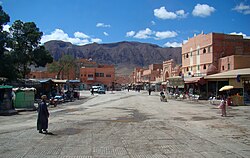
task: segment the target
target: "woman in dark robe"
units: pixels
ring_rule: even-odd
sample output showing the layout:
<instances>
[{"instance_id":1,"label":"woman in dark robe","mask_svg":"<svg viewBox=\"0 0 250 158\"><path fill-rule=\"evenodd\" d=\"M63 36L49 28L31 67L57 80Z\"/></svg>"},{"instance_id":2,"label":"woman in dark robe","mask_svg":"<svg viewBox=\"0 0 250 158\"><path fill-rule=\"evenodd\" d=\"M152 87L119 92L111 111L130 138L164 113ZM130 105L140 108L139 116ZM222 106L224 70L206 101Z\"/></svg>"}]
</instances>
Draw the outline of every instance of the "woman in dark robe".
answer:
<instances>
[{"instance_id":1,"label":"woman in dark robe","mask_svg":"<svg viewBox=\"0 0 250 158\"><path fill-rule=\"evenodd\" d=\"M37 126L37 130L39 130L39 133L43 133L43 131L46 133L48 133L47 128L48 130L48 122L49 114L46 102L47 97L46 95L42 95L42 101L43 102L39 103L38 108L38 113Z\"/></svg>"}]
</instances>

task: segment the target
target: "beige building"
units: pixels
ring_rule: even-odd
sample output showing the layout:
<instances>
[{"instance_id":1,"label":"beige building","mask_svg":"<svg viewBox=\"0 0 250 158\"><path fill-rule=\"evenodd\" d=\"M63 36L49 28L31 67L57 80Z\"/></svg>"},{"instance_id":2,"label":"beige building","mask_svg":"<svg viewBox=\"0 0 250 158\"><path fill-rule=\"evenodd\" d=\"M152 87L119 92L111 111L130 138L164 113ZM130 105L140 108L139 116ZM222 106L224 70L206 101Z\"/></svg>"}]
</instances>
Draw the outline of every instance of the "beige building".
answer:
<instances>
[{"instance_id":1,"label":"beige building","mask_svg":"<svg viewBox=\"0 0 250 158\"><path fill-rule=\"evenodd\" d=\"M203 33L189 39L182 47L182 71L185 76L205 76L209 73L213 73L222 72L226 70L232 70L238 68L243 68L248 67L248 62L249 58L245 58L244 59L245 55L250 55L250 39L243 39L243 36L239 35L229 35L225 34L215 33L203 34ZM233 57L227 57L231 55ZM226 57L226 59L222 59ZM215 72L208 72L213 71ZM236 62L239 61L241 62Z\"/></svg>"}]
</instances>

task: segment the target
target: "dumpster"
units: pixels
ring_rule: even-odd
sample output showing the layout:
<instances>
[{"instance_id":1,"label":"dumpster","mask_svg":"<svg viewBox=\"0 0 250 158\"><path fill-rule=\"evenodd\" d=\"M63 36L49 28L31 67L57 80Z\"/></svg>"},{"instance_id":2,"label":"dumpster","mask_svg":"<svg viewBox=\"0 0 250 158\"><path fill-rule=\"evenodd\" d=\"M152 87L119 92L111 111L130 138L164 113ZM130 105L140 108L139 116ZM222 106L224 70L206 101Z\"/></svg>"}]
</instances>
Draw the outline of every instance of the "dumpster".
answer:
<instances>
[{"instance_id":1,"label":"dumpster","mask_svg":"<svg viewBox=\"0 0 250 158\"><path fill-rule=\"evenodd\" d=\"M14 108L13 104L12 103L12 86L4 85L0 85L0 115L7 115L16 114L17 112Z\"/></svg>"},{"instance_id":2,"label":"dumpster","mask_svg":"<svg viewBox=\"0 0 250 158\"><path fill-rule=\"evenodd\" d=\"M15 98L14 105L16 109L26 109L33 110L31 109L35 110L36 109L34 105L35 97L35 88L15 88L14 91L16 96Z\"/></svg>"}]
</instances>

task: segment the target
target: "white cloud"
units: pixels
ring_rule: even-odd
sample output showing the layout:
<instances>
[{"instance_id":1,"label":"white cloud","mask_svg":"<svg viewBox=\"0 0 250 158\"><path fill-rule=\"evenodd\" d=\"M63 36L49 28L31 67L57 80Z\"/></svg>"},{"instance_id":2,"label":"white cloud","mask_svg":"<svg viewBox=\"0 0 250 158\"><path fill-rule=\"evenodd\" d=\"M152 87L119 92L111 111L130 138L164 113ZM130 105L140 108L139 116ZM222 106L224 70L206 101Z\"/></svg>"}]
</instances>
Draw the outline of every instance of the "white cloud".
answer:
<instances>
[{"instance_id":1,"label":"white cloud","mask_svg":"<svg viewBox=\"0 0 250 158\"><path fill-rule=\"evenodd\" d=\"M250 5L245 5L244 3L240 3L240 4L235 6L235 8L231 9L236 11L237 11L237 12L245 14L245 15L250 14Z\"/></svg>"},{"instance_id":2,"label":"white cloud","mask_svg":"<svg viewBox=\"0 0 250 158\"><path fill-rule=\"evenodd\" d=\"M133 37L135 35L135 31L130 31L126 33L126 37Z\"/></svg>"},{"instance_id":3,"label":"white cloud","mask_svg":"<svg viewBox=\"0 0 250 158\"><path fill-rule=\"evenodd\" d=\"M188 41L189 40L183 40L183 44L186 44Z\"/></svg>"},{"instance_id":4,"label":"white cloud","mask_svg":"<svg viewBox=\"0 0 250 158\"><path fill-rule=\"evenodd\" d=\"M166 31L162 32L156 32L156 34L155 35L157 40L160 40L168 38L176 37L178 34L174 31Z\"/></svg>"},{"instance_id":5,"label":"white cloud","mask_svg":"<svg viewBox=\"0 0 250 158\"><path fill-rule=\"evenodd\" d=\"M215 10L215 8L213 7L208 6L210 5L204 4L197 4L192 12L193 16L204 17L210 16Z\"/></svg>"},{"instance_id":6,"label":"white cloud","mask_svg":"<svg viewBox=\"0 0 250 158\"><path fill-rule=\"evenodd\" d=\"M154 9L154 14L157 18L164 19L170 19L183 18L187 17L188 13L184 13L186 12L183 10L179 10L175 12L171 12L167 11L165 7L162 7L158 9Z\"/></svg>"},{"instance_id":7,"label":"white cloud","mask_svg":"<svg viewBox=\"0 0 250 158\"><path fill-rule=\"evenodd\" d=\"M131 37L139 39L143 39L154 38L156 40L161 40L163 39L176 37L178 34L174 31L164 31L162 32L158 31L154 31L149 28L144 29L146 30L139 30L138 32L132 31L126 33L126 37Z\"/></svg>"},{"instance_id":8,"label":"white cloud","mask_svg":"<svg viewBox=\"0 0 250 158\"><path fill-rule=\"evenodd\" d=\"M234 35L242 35L244 37L242 38L249 39L250 39L250 36L248 36L245 34L241 32L237 33L238 32L233 32L229 34Z\"/></svg>"},{"instance_id":9,"label":"white cloud","mask_svg":"<svg viewBox=\"0 0 250 158\"><path fill-rule=\"evenodd\" d=\"M3 31L10 32L10 31L9 28L10 30L10 25L3 25Z\"/></svg>"},{"instance_id":10,"label":"white cloud","mask_svg":"<svg viewBox=\"0 0 250 158\"><path fill-rule=\"evenodd\" d=\"M97 22L96 27L111 27L111 25L102 23L98 23Z\"/></svg>"},{"instance_id":11,"label":"white cloud","mask_svg":"<svg viewBox=\"0 0 250 158\"><path fill-rule=\"evenodd\" d=\"M48 35L43 35L41 39L41 42L42 44L51 40L60 40L66 42L71 42L72 44L79 45L83 45L88 44L92 42L96 42L98 43L102 42L102 40L97 38L92 38L89 36L81 32L76 32L74 33L74 37L69 37L69 35L62 30L60 29L56 29ZM89 40L90 38L91 42Z\"/></svg>"},{"instance_id":12,"label":"white cloud","mask_svg":"<svg viewBox=\"0 0 250 158\"><path fill-rule=\"evenodd\" d=\"M155 21L151 21L152 26L153 25L156 25L156 22Z\"/></svg>"},{"instance_id":13,"label":"white cloud","mask_svg":"<svg viewBox=\"0 0 250 158\"><path fill-rule=\"evenodd\" d=\"M108 36L110 35L106 32L104 32L102 33L106 36Z\"/></svg>"},{"instance_id":14,"label":"white cloud","mask_svg":"<svg viewBox=\"0 0 250 158\"><path fill-rule=\"evenodd\" d=\"M76 38L91 38L89 36L81 32L75 32L74 35Z\"/></svg>"},{"instance_id":15,"label":"white cloud","mask_svg":"<svg viewBox=\"0 0 250 158\"><path fill-rule=\"evenodd\" d=\"M164 44L164 47L182 47L182 43L173 42L173 43L168 42Z\"/></svg>"},{"instance_id":16,"label":"white cloud","mask_svg":"<svg viewBox=\"0 0 250 158\"><path fill-rule=\"evenodd\" d=\"M180 18L186 18L188 14L187 12L186 14L184 10L179 10L177 11L176 12L177 16Z\"/></svg>"},{"instance_id":17,"label":"white cloud","mask_svg":"<svg viewBox=\"0 0 250 158\"><path fill-rule=\"evenodd\" d=\"M141 30L137 33L135 34L134 38L143 39L147 39L152 37L150 36L154 33L153 32L151 29L147 28L145 30Z\"/></svg>"},{"instance_id":18,"label":"white cloud","mask_svg":"<svg viewBox=\"0 0 250 158\"><path fill-rule=\"evenodd\" d=\"M98 38L93 38L92 37L91 42L100 43L102 42L102 40Z\"/></svg>"}]
</instances>

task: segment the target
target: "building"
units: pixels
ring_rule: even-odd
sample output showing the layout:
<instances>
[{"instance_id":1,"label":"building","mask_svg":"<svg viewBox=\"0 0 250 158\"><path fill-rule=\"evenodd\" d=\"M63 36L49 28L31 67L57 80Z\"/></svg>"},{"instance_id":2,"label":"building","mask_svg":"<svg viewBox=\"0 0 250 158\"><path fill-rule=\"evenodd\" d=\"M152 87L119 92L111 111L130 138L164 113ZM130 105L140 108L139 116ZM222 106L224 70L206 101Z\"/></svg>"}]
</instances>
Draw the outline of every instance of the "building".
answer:
<instances>
[{"instance_id":1,"label":"building","mask_svg":"<svg viewBox=\"0 0 250 158\"><path fill-rule=\"evenodd\" d=\"M161 76L161 73L163 68L163 64L152 64L148 66L150 67L149 68L144 70L141 77L142 82L150 82L148 83L155 81L156 79L157 78Z\"/></svg>"},{"instance_id":2,"label":"building","mask_svg":"<svg viewBox=\"0 0 250 158\"><path fill-rule=\"evenodd\" d=\"M176 65L173 59L170 60L164 61L163 63L162 80L162 88L164 89L168 89L168 91L175 91L176 88L181 89L179 88L184 88L184 83L181 71L181 65Z\"/></svg>"},{"instance_id":3,"label":"building","mask_svg":"<svg viewBox=\"0 0 250 158\"><path fill-rule=\"evenodd\" d=\"M218 71L223 72L231 70L247 68L250 68L250 55L230 55L232 56L227 56L219 59L219 66L217 66L221 69Z\"/></svg>"},{"instance_id":4,"label":"building","mask_svg":"<svg viewBox=\"0 0 250 158\"><path fill-rule=\"evenodd\" d=\"M184 74L184 76L193 76L197 77L202 76L206 76L208 72L209 68L214 67L212 73L223 72L223 71L228 70L232 70L235 68L245 68L246 66L239 63L234 62L232 67L232 63L227 61L229 58L223 59L224 58L230 56L231 61L237 61L239 58L241 62L247 62L250 58L244 58L245 55L250 55L250 39L244 39L242 35L230 35L218 33L214 33L204 34L203 33L188 39L187 43L183 44L182 49L182 71ZM224 64L227 63L227 65Z\"/></svg>"},{"instance_id":5,"label":"building","mask_svg":"<svg viewBox=\"0 0 250 158\"><path fill-rule=\"evenodd\" d=\"M80 81L85 84L85 89L89 89L94 85L99 85L104 86L104 88L110 89L114 86L115 80L115 67L112 65L99 65L96 67L81 67L80 70Z\"/></svg>"},{"instance_id":6,"label":"building","mask_svg":"<svg viewBox=\"0 0 250 158\"><path fill-rule=\"evenodd\" d=\"M231 35L218 33L214 33L204 34L203 33L189 39L182 47L182 72L184 76L185 87L188 92L191 88L193 94L198 94L202 98L207 98L219 94L218 88L230 83L228 79L208 79L204 80L205 76L223 72L246 68L250 67L249 59L250 59L250 39L244 39L242 35Z\"/></svg>"}]
</instances>

